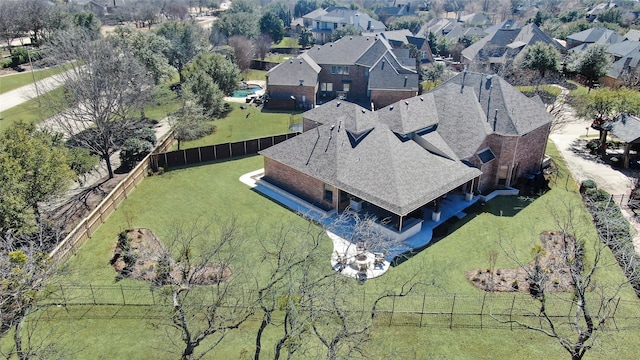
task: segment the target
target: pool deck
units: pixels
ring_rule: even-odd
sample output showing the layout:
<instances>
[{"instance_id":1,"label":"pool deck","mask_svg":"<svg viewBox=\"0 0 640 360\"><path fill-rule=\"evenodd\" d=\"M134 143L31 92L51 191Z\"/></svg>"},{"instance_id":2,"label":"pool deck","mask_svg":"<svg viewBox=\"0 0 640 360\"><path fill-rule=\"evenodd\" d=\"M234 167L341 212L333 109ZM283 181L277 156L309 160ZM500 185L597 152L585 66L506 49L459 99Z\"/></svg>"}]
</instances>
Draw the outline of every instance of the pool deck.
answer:
<instances>
[{"instance_id":1,"label":"pool deck","mask_svg":"<svg viewBox=\"0 0 640 360\"><path fill-rule=\"evenodd\" d=\"M352 238L354 222L334 226L339 215L335 209L327 212L261 179L265 169L260 169L240 177L240 181L246 184L256 191L296 213L306 217L325 227L329 236L333 241L334 249L331 259L332 267L347 276L357 277L360 271L353 266L340 266L339 258L346 259L352 262L356 254L356 246ZM488 201L498 195L517 195L517 189L509 189L496 191L486 196L474 196L468 201L463 194L450 194L441 200L441 212L440 219L436 221L432 220L433 208L424 208L422 225L420 231L404 240L393 243L383 250L379 249L371 249L364 261L368 263L366 278L373 278L384 274L389 268L394 259L403 254L422 249L430 243L433 237L433 230L453 217L461 219L467 214L463 211L479 201ZM384 262L380 258L380 253L384 254Z\"/></svg>"}]
</instances>

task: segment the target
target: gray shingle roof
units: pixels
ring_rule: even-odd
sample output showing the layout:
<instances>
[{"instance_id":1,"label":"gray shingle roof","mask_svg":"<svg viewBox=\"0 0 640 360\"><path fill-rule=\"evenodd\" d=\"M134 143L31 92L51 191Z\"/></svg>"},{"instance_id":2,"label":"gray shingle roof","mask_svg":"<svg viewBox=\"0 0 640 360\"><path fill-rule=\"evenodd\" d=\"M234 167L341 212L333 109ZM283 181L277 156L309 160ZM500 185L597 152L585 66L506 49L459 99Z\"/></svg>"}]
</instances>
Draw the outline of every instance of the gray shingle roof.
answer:
<instances>
[{"instance_id":1,"label":"gray shingle roof","mask_svg":"<svg viewBox=\"0 0 640 360\"><path fill-rule=\"evenodd\" d=\"M321 69L309 56L304 53L293 59L290 59L280 64L268 71L267 75L268 81L268 85L277 85L294 86L301 85L308 86L315 86L318 81L318 74L320 73Z\"/></svg>"},{"instance_id":2,"label":"gray shingle roof","mask_svg":"<svg viewBox=\"0 0 640 360\"><path fill-rule=\"evenodd\" d=\"M358 59L377 41L375 36L346 36L334 42L321 45L317 45L313 47L306 52L317 64L323 65L327 64L344 65L350 65L355 64Z\"/></svg>"},{"instance_id":3,"label":"gray shingle roof","mask_svg":"<svg viewBox=\"0 0 640 360\"><path fill-rule=\"evenodd\" d=\"M414 141L402 141L384 124L377 122L374 128L354 147L346 130L332 122L262 151L261 154L346 191L371 203L401 215L406 215L414 210L480 175L481 171L456 160L452 160L426 150ZM372 120L376 121L373 113Z\"/></svg>"},{"instance_id":4,"label":"gray shingle roof","mask_svg":"<svg viewBox=\"0 0 640 360\"><path fill-rule=\"evenodd\" d=\"M541 42L555 46L559 50L564 50L563 46L546 34L535 24L531 23L519 29L498 29L495 33L488 35L482 39L463 50L462 55L467 59L474 61L486 61L490 58L498 58L506 55L510 57L515 57L525 46L533 44L537 42Z\"/></svg>"},{"instance_id":5,"label":"gray shingle roof","mask_svg":"<svg viewBox=\"0 0 640 360\"><path fill-rule=\"evenodd\" d=\"M484 117L491 123L496 119L495 132L504 135L523 135L550 122L551 118L538 98L529 98L516 89L499 76L490 76L491 81L487 75L473 72L463 72L432 91L437 94L444 85L456 84L458 92L472 90L479 101L480 107L484 113ZM468 104L462 100L442 99L450 104ZM443 101L436 101L437 104ZM464 88L461 87L464 82Z\"/></svg>"},{"instance_id":6,"label":"gray shingle roof","mask_svg":"<svg viewBox=\"0 0 640 360\"><path fill-rule=\"evenodd\" d=\"M613 63L609 69L607 75L613 78L618 79L626 72L632 73L638 66L640 62L640 46L624 57Z\"/></svg>"},{"instance_id":7,"label":"gray shingle roof","mask_svg":"<svg viewBox=\"0 0 640 360\"><path fill-rule=\"evenodd\" d=\"M624 40L624 36L612 30L600 27L595 27L580 32L569 35L567 39L572 41L584 43L601 43L610 44L620 42Z\"/></svg>"},{"instance_id":8,"label":"gray shingle roof","mask_svg":"<svg viewBox=\"0 0 640 360\"><path fill-rule=\"evenodd\" d=\"M388 51L369 69L369 82L368 87L370 90L377 89L385 89L389 90L393 89L398 90L410 90L417 91L419 84L419 75L414 71L404 67L399 62L397 58L393 55L391 51Z\"/></svg>"},{"instance_id":9,"label":"gray shingle roof","mask_svg":"<svg viewBox=\"0 0 640 360\"><path fill-rule=\"evenodd\" d=\"M617 57L622 57L626 56L632 52L640 46L640 41L623 41L618 43L612 44L607 47L607 51L608 53Z\"/></svg>"},{"instance_id":10,"label":"gray shingle roof","mask_svg":"<svg viewBox=\"0 0 640 360\"><path fill-rule=\"evenodd\" d=\"M551 119L540 100L528 98L499 77L493 76L489 82L485 74L466 72L460 74L428 93L398 102L373 112L345 101L335 100L304 113L305 120L317 121L321 125L294 138L265 150L261 154L397 214L405 215L426 203L480 175L481 171L467 165L464 160L476 155L488 136L494 132L503 135L519 136L550 123ZM360 135L360 141L354 141Z\"/></svg>"},{"instance_id":11,"label":"gray shingle roof","mask_svg":"<svg viewBox=\"0 0 640 360\"><path fill-rule=\"evenodd\" d=\"M616 118L612 121L606 124L606 128L614 135L622 140L627 143L640 143L640 119L637 117L625 114L622 114Z\"/></svg>"},{"instance_id":12,"label":"gray shingle roof","mask_svg":"<svg viewBox=\"0 0 640 360\"><path fill-rule=\"evenodd\" d=\"M640 41L640 30L632 29L625 34L625 36L626 38L631 41Z\"/></svg>"}]
</instances>

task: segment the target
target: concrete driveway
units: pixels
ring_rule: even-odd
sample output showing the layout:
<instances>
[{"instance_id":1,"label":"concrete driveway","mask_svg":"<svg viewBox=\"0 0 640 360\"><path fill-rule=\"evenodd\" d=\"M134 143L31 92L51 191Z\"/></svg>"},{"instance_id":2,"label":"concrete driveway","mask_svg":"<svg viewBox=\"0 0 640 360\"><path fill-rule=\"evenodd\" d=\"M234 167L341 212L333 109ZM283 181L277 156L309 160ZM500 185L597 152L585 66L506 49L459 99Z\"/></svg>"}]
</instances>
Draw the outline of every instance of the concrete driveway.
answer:
<instances>
[{"instance_id":1,"label":"concrete driveway","mask_svg":"<svg viewBox=\"0 0 640 360\"><path fill-rule=\"evenodd\" d=\"M554 129L550 137L564 158L574 178L579 182L588 179L595 181L599 188L604 190L611 194L615 195L619 203L621 195L629 196L633 185L633 180L637 175L637 171L618 170L605 163L596 156L590 156L584 146L587 140L579 136L598 133L590 127L591 121L577 117L573 108L565 104L559 117L561 125ZM634 244L636 252L640 254L640 222L626 206L626 199L622 203L622 212L635 229ZM563 89L562 97L569 93Z\"/></svg>"}]
</instances>

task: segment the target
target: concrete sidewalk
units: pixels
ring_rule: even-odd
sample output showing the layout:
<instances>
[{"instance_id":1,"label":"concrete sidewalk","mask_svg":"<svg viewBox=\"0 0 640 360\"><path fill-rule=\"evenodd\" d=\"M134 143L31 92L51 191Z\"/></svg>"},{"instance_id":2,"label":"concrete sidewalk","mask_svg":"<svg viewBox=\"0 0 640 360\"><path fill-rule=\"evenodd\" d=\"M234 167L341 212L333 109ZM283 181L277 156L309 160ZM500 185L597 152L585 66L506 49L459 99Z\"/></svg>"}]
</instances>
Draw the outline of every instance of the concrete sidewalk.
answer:
<instances>
[{"instance_id":1,"label":"concrete sidewalk","mask_svg":"<svg viewBox=\"0 0 640 360\"><path fill-rule=\"evenodd\" d=\"M58 76L52 76L41 80L37 81L35 85L32 83L7 92L0 95L0 112L4 111L21 104L55 88L59 87L61 84ZM2 80L2 77L0 77L0 84Z\"/></svg>"}]
</instances>

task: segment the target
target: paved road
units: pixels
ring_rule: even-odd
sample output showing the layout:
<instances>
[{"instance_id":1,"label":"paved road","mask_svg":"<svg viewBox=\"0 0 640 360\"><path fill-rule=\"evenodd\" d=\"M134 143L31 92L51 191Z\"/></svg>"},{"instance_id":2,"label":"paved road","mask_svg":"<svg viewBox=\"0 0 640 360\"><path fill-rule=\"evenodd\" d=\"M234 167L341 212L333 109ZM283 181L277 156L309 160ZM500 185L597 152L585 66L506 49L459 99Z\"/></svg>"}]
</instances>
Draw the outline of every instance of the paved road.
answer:
<instances>
[{"instance_id":1,"label":"paved road","mask_svg":"<svg viewBox=\"0 0 640 360\"><path fill-rule=\"evenodd\" d=\"M4 111L36 97L38 94L42 94L43 90L48 91L60 86L60 83L57 76L53 76L37 81L35 86L34 83L0 94L0 112ZM2 77L0 77L0 84L2 81ZM38 92L36 90L36 85L37 85Z\"/></svg>"}]
</instances>

